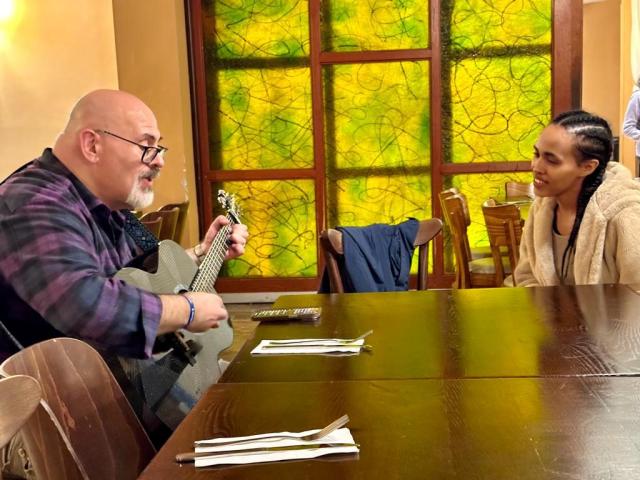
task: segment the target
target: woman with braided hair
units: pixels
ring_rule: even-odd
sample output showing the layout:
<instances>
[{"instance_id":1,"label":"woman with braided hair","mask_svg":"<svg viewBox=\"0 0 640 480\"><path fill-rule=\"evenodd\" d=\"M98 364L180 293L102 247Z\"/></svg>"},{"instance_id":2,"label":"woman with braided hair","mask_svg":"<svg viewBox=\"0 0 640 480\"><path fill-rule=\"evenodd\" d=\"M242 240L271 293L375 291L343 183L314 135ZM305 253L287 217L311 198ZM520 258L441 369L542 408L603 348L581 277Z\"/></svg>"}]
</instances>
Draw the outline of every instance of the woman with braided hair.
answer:
<instances>
[{"instance_id":1,"label":"woman with braided hair","mask_svg":"<svg viewBox=\"0 0 640 480\"><path fill-rule=\"evenodd\" d=\"M633 180L629 170L616 162L609 162L613 146L611 129L604 119L583 111L570 111L559 115L544 129L535 145L532 166L536 199L533 204L526 222L520 248L520 259L514 274L518 286L574 284L631 283L640 282L640 183Z\"/></svg>"}]
</instances>

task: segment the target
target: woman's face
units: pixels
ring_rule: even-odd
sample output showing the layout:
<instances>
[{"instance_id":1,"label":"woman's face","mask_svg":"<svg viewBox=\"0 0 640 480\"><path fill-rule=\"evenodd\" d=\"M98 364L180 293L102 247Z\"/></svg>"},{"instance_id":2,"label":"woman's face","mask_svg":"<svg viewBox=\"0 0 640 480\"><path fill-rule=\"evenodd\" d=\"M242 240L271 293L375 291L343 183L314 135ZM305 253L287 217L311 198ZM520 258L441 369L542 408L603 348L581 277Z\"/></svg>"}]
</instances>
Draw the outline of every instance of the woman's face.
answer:
<instances>
[{"instance_id":1,"label":"woman's face","mask_svg":"<svg viewBox=\"0 0 640 480\"><path fill-rule=\"evenodd\" d=\"M544 129L534 147L534 157L532 161L532 168L534 176L534 188L536 196L547 197L556 197L577 198L584 178L594 171L598 164L598 160L592 159L586 160L579 164L579 154L574 146L575 137L560 126L552 124Z\"/></svg>"}]
</instances>

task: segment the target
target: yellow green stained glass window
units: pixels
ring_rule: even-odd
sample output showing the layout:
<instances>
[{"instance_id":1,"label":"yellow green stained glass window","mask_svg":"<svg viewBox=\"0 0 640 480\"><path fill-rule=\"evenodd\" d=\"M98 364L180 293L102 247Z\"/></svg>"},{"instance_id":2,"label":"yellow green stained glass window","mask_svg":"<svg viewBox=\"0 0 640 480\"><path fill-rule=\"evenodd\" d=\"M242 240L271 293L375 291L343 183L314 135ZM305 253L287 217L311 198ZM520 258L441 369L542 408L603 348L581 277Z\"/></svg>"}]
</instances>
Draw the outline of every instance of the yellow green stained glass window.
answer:
<instances>
[{"instance_id":1,"label":"yellow green stained glass window","mask_svg":"<svg viewBox=\"0 0 640 480\"><path fill-rule=\"evenodd\" d=\"M423 0L371 0L365 1L343 0L328 0L323 3L325 21L322 25L323 31L323 51L359 51L427 48L429 44L429 20L428 15L429 3Z\"/></svg>"},{"instance_id":2,"label":"yellow green stained glass window","mask_svg":"<svg viewBox=\"0 0 640 480\"><path fill-rule=\"evenodd\" d=\"M452 114L451 133L452 142L451 159L454 163L467 163L501 161L520 161L529 159L539 132L550 121L551 101L551 58L547 55L463 59L451 66L451 110Z\"/></svg>"},{"instance_id":3,"label":"yellow green stained glass window","mask_svg":"<svg viewBox=\"0 0 640 480\"><path fill-rule=\"evenodd\" d=\"M451 42L455 48L474 49L502 48L511 46L536 45L549 45L551 41L551 14L552 0L489 0L456 0L448 3L452 3L451 28Z\"/></svg>"},{"instance_id":4,"label":"yellow green stained glass window","mask_svg":"<svg viewBox=\"0 0 640 480\"><path fill-rule=\"evenodd\" d=\"M251 237L246 246L245 254L238 258L225 263L223 275L234 277L313 277L317 275L317 248L315 214L315 193L313 180L268 180L266 181L233 181L225 182L216 187L215 191L220 188L235 195L241 214L241 221L247 225Z\"/></svg>"},{"instance_id":5,"label":"yellow green stained glass window","mask_svg":"<svg viewBox=\"0 0 640 480\"><path fill-rule=\"evenodd\" d=\"M430 159L429 68L428 62L394 62L331 66L325 69L325 106L326 122L325 133L330 164L336 168L367 168L412 167L429 165Z\"/></svg>"},{"instance_id":6,"label":"yellow green stained glass window","mask_svg":"<svg viewBox=\"0 0 640 480\"><path fill-rule=\"evenodd\" d=\"M328 177L328 226L363 226L376 223L397 224L411 217L422 219L431 218L429 94L429 70L427 62L391 62L333 66L325 69L325 129Z\"/></svg>"},{"instance_id":7,"label":"yellow green stained glass window","mask_svg":"<svg viewBox=\"0 0 640 480\"><path fill-rule=\"evenodd\" d=\"M308 2L303 0L279 0L273 1L253 0L249 2L242 0L232 0L228 1L203 1L204 16L211 31L215 30L215 36L205 34L205 43L208 49L208 54L218 59L253 58L286 57L303 57L309 55Z\"/></svg>"},{"instance_id":8,"label":"yellow green stained glass window","mask_svg":"<svg viewBox=\"0 0 640 480\"><path fill-rule=\"evenodd\" d=\"M411 61L375 61L354 59L360 52L424 49L431 48L430 2L415 0L322 0L230 1L202 0L209 153L210 176L224 170L224 189L237 194L252 236L245 255L224 267L223 275L234 277L313 277L317 275L317 238L316 205L315 178L296 179L296 169L304 170L303 178L323 160L326 169L314 173L325 179L325 226L398 223L410 216L421 220L433 216L431 201L433 176L442 174L431 169L431 135L440 135L443 162L458 164L529 160L536 137L551 117L551 0L440 0L441 77L441 113L439 132L431 132L431 66L428 58ZM443 187L456 186L468 197L473 222L469 233L472 246L487 244L480 204L489 197L503 198L506 180L531 181L528 173L462 174L443 178ZM336 52L331 56L321 56L321 65L311 63L310 14L320 8L320 42L315 51ZM315 158L313 112L323 110L324 159ZM314 106L311 88L312 79L320 78L323 104ZM328 64L326 58L339 58L340 52L350 52L348 63ZM445 247L445 265L451 266L450 251ZM275 179L269 179L270 171L289 170L286 174L274 172ZM424 50L412 58L424 58Z\"/></svg>"},{"instance_id":9,"label":"yellow green stained glass window","mask_svg":"<svg viewBox=\"0 0 640 480\"><path fill-rule=\"evenodd\" d=\"M332 215L336 218L335 225L352 226L364 226L376 223L396 224L405 220L409 217L420 219L430 218L431 214L430 176L426 175L413 176L398 175L394 176L362 176L337 180L335 186L335 210Z\"/></svg>"},{"instance_id":10,"label":"yellow green stained glass window","mask_svg":"<svg viewBox=\"0 0 640 480\"><path fill-rule=\"evenodd\" d=\"M456 0L445 3L451 17L450 36L443 38L443 70L448 83L443 94L443 141L445 162L462 163L521 161L528 159L537 135L551 117L551 14L552 0L515 1L511 0Z\"/></svg>"},{"instance_id":11,"label":"yellow green stained glass window","mask_svg":"<svg viewBox=\"0 0 640 480\"><path fill-rule=\"evenodd\" d=\"M213 153L212 160L217 168L227 170L309 168L313 167L313 153L311 123L310 73L308 68L273 68L269 69L239 69L221 70L218 74L220 100L218 113L220 138L219 142L213 142Z\"/></svg>"}]
</instances>

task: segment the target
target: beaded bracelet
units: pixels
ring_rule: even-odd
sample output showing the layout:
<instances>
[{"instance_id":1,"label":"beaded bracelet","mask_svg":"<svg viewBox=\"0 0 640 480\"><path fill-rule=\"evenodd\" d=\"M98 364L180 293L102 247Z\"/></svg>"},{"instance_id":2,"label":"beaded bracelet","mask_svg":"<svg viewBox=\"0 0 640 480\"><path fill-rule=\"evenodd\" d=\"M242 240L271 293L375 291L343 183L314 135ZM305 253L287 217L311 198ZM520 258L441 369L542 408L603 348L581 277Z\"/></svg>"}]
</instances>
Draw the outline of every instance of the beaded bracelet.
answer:
<instances>
[{"instance_id":1,"label":"beaded bracelet","mask_svg":"<svg viewBox=\"0 0 640 480\"><path fill-rule=\"evenodd\" d=\"M190 311L189 310L189 315L188 319L186 323L182 328L187 329L194 319L195 315L195 306L192 300L185 294L182 294L183 298L188 302Z\"/></svg>"}]
</instances>

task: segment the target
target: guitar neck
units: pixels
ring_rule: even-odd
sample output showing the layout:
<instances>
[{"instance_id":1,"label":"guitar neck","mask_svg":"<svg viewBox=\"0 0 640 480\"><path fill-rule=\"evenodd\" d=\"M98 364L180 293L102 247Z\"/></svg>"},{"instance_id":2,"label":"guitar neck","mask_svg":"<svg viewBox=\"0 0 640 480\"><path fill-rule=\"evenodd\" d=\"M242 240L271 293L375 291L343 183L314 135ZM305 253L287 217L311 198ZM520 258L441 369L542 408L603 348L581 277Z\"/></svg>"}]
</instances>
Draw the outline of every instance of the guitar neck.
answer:
<instances>
[{"instance_id":1,"label":"guitar neck","mask_svg":"<svg viewBox=\"0 0 640 480\"><path fill-rule=\"evenodd\" d=\"M190 288L191 291L202 292L214 292L214 286L218 276L228 249L227 238L231 231L231 226L234 220L227 214L227 218L231 223L222 227L215 237L209 250L200 265L197 273Z\"/></svg>"}]
</instances>

